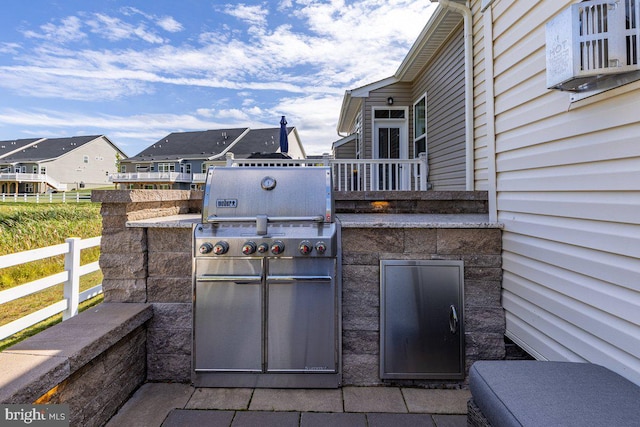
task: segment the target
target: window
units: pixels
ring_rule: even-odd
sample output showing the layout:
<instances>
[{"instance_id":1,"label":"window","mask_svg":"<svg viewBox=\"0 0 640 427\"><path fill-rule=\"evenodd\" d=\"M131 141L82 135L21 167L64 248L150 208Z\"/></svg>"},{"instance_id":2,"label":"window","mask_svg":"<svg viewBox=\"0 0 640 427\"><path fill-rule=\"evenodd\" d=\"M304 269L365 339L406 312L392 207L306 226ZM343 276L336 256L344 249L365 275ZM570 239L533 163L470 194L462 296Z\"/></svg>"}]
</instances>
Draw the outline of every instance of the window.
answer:
<instances>
[{"instance_id":1,"label":"window","mask_svg":"<svg viewBox=\"0 0 640 427\"><path fill-rule=\"evenodd\" d=\"M122 173L126 173L126 165L121 165L120 168L120 172Z\"/></svg>"},{"instance_id":2,"label":"window","mask_svg":"<svg viewBox=\"0 0 640 427\"><path fill-rule=\"evenodd\" d=\"M418 102L414 104L414 157L418 157L420 153L426 152L426 115L426 94Z\"/></svg>"},{"instance_id":3,"label":"window","mask_svg":"<svg viewBox=\"0 0 640 427\"><path fill-rule=\"evenodd\" d=\"M175 170L175 164L173 163L159 163L158 166L158 172L174 172Z\"/></svg>"},{"instance_id":4,"label":"window","mask_svg":"<svg viewBox=\"0 0 640 427\"><path fill-rule=\"evenodd\" d=\"M207 173L208 165L204 163L202 163L201 166L201 173Z\"/></svg>"},{"instance_id":5,"label":"window","mask_svg":"<svg viewBox=\"0 0 640 427\"><path fill-rule=\"evenodd\" d=\"M34 184L32 183L25 183L25 192L28 193L33 193L34 191Z\"/></svg>"},{"instance_id":6,"label":"window","mask_svg":"<svg viewBox=\"0 0 640 427\"><path fill-rule=\"evenodd\" d=\"M89 163L89 157L88 155L84 155L83 158L83 163Z\"/></svg>"},{"instance_id":7,"label":"window","mask_svg":"<svg viewBox=\"0 0 640 427\"><path fill-rule=\"evenodd\" d=\"M405 113L404 109L376 109L374 112L374 119L405 119Z\"/></svg>"},{"instance_id":8,"label":"window","mask_svg":"<svg viewBox=\"0 0 640 427\"><path fill-rule=\"evenodd\" d=\"M45 174L45 176L47 172L46 167L40 167L40 174Z\"/></svg>"},{"instance_id":9,"label":"window","mask_svg":"<svg viewBox=\"0 0 640 427\"><path fill-rule=\"evenodd\" d=\"M38 167L37 165L33 165L32 168L32 172L33 174L37 174L38 172Z\"/></svg>"}]
</instances>

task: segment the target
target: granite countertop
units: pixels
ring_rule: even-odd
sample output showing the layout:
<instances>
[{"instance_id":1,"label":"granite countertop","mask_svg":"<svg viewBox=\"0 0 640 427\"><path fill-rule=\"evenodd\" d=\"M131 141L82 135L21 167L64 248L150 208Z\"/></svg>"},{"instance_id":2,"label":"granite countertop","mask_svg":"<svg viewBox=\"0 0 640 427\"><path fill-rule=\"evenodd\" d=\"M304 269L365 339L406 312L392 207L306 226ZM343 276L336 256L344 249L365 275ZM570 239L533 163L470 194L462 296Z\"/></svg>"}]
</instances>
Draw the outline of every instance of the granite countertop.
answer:
<instances>
[{"instance_id":1,"label":"granite countertop","mask_svg":"<svg viewBox=\"0 0 640 427\"><path fill-rule=\"evenodd\" d=\"M341 223L342 228L502 228L502 224L490 221L488 214L336 214L337 217Z\"/></svg>"},{"instance_id":2,"label":"granite countertop","mask_svg":"<svg viewBox=\"0 0 640 427\"><path fill-rule=\"evenodd\" d=\"M140 220L127 221L126 226L136 228L192 228L193 224L200 223L202 218L202 214L183 214L179 215L176 215L152 218Z\"/></svg>"},{"instance_id":3,"label":"granite countertop","mask_svg":"<svg viewBox=\"0 0 640 427\"><path fill-rule=\"evenodd\" d=\"M502 224L489 221L488 214L335 214L343 228L502 228ZM201 214L183 214L177 215L130 221L126 222L127 227L142 228L192 228L193 224L201 222Z\"/></svg>"}]
</instances>

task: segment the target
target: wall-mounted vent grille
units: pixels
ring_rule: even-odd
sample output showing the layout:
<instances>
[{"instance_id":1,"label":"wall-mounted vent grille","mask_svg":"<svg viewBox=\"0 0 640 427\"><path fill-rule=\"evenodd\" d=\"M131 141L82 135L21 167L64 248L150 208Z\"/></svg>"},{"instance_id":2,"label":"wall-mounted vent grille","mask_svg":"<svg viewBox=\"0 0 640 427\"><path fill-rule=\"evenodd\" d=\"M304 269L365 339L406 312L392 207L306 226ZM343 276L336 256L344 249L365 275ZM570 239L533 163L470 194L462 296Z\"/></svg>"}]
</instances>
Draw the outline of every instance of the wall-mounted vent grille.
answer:
<instances>
[{"instance_id":1,"label":"wall-mounted vent grille","mask_svg":"<svg viewBox=\"0 0 640 427\"><path fill-rule=\"evenodd\" d=\"M638 56L640 49L640 0L591 0L573 4L546 24L547 64L547 88L580 92L613 85L620 80L615 76L640 70Z\"/></svg>"}]
</instances>

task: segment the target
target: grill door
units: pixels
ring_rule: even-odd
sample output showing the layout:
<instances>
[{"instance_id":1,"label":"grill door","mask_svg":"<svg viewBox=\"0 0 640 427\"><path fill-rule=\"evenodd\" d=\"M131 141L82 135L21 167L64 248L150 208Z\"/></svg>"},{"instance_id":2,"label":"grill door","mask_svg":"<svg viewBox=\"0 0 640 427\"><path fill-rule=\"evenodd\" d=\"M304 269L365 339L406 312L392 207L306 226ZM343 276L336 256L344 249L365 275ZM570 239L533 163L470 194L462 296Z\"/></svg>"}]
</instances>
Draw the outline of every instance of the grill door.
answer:
<instances>
[{"instance_id":1,"label":"grill door","mask_svg":"<svg viewBox=\"0 0 640 427\"><path fill-rule=\"evenodd\" d=\"M336 259L278 259L269 261L269 272L267 279L268 316L267 321L267 372L337 372L337 300L335 279Z\"/></svg>"},{"instance_id":2,"label":"grill door","mask_svg":"<svg viewBox=\"0 0 640 427\"><path fill-rule=\"evenodd\" d=\"M262 321L261 282L262 264L260 259L227 259L221 260L197 259L196 263L194 344L195 350L195 358L194 363L196 371L262 371Z\"/></svg>"},{"instance_id":3,"label":"grill door","mask_svg":"<svg viewBox=\"0 0 640 427\"><path fill-rule=\"evenodd\" d=\"M443 260L414 261L410 260L402 261L382 260L381 265L381 355L380 376L384 379L464 379L463 281L463 262Z\"/></svg>"}]
</instances>

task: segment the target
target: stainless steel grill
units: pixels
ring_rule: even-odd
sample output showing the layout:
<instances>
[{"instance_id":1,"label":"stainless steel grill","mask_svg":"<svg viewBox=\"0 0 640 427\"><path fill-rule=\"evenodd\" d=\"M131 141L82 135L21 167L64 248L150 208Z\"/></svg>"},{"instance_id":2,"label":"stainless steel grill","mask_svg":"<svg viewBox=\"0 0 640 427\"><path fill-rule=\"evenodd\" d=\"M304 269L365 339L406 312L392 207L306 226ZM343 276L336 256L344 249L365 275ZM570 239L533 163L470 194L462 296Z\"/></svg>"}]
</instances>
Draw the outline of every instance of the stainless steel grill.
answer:
<instances>
[{"instance_id":1,"label":"stainless steel grill","mask_svg":"<svg viewBox=\"0 0 640 427\"><path fill-rule=\"evenodd\" d=\"M341 380L340 363L340 274L339 225L334 218L331 169L322 167L285 167L277 168L255 167L215 167L208 170L202 212L202 223L196 225L194 231L194 383L199 386L244 387L339 387Z\"/></svg>"}]
</instances>

